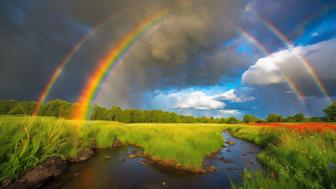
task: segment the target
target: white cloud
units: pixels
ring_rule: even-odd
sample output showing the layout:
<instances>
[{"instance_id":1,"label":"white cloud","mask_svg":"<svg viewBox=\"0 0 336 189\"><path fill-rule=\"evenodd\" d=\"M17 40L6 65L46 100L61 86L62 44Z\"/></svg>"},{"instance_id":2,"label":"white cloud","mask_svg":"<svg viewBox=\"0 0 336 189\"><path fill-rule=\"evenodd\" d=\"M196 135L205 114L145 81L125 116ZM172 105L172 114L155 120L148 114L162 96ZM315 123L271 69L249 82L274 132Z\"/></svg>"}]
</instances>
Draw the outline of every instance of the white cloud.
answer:
<instances>
[{"instance_id":1,"label":"white cloud","mask_svg":"<svg viewBox=\"0 0 336 189\"><path fill-rule=\"evenodd\" d=\"M217 100L211 96L205 94L204 92L200 91L194 91L196 92L186 93L176 93L169 95L177 100L173 108L180 109L193 109L204 110L219 109L224 108L225 104L225 103L222 102Z\"/></svg>"},{"instance_id":2,"label":"white cloud","mask_svg":"<svg viewBox=\"0 0 336 189\"><path fill-rule=\"evenodd\" d=\"M220 94L214 96L215 99L226 101L235 102L246 102L251 101L255 99L255 97L247 96L244 95L238 96L236 90L232 89L224 93Z\"/></svg>"},{"instance_id":3,"label":"white cloud","mask_svg":"<svg viewBox=\"0 0 336 189\"><path fill-rule=\"evenodd\" d=\"M185 90L173 92L167 94L163 93L159 93L159 94L155 96L153 101L156 107L165 108L169 107L171 109L183 109L206 110L219 110L225 108L225 102L233 102L240 103L250 101L256 98L248 96L242 94L241 96L237 94L236 90L232 89L223 93L211 95L207 94L203 91L197 90Z\"/></svg>"},{"instance_id":4,"label":"white cloud","mask_svg":"<svg viewBox=\"0 0 336 189\"><path fill-rule=\"evenodd\" d=\"M222 117L241 116L242 112L238 110L227 107L225 102L234 102L238 103L249 101L253 98L242 95L238 95L236 90L229 90L222 93L214 94L214 90L210 90L211 94L208 93L208 91L196 90L191 88L178 91L174 91L166 92L156 91L156 94L152 100L151 109L161 109L167 111L172 111L176 112L180 114L187 115L215 117ZM218 98L221 97L221 99Z\"/></svg>"},{"instance_id":5,"label":"white cloud","mask_svg":"<svg viewBox=\"0 0 336 189\"><path fill-rule=\"evenodd\" d=\"M234 116L238 116L242 113L238 110L219 110L219 116L222 117L229 117Z\"/></svg>"},{"instance_id":6,"label":"white cloud","mask_svg":"<svg viewBox=\"0 0 336 189\"><path fill-rule=\"evenodd\" d=\"M258 59L256 63L249 68L242 76L242 81L247 84L264 85L287 83L289 78L300 86L304 85L308 86L309 82L313 82L312 78L302 58L298 57L302 55L308 62L321 81L325 83L336 80L336 75L334 69L336 67L336 63L334 60L334 56L336 52L336 39L332 39L330 40L311 45L303 46L299 46L292 49L281 50L266 57Z\"/></svg>"}]
</instances>

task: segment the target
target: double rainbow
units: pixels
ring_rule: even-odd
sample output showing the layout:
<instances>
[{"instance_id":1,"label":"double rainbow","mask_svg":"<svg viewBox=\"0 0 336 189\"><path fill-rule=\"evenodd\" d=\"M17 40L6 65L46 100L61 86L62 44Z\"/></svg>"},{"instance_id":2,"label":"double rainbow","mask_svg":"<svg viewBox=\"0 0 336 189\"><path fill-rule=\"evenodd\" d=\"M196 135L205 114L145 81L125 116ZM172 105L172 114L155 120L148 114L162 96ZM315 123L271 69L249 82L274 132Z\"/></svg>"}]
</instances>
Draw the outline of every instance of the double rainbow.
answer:
<instances>
[{"instance_id":1,"label":"double rainbow","mask_svg":"<svg viewBox=\"0 0 336 189\"><path fill-rule=\"evenodd\" d=\"M286 45L288 49L293 50L294 55L298 58L305 68L313 80L315 84L320 91L324 96L328 102L329 103L333 102L328 92L316 73L314 69L311 65L311 64L302 53L294 49L295 48L294 46L284 34L274 25L270 21L265 18L258 15L259 18L272 33L277 37Z\"/></svg>"},{"instance_id":2,"label":"double rainbow","mask_svg":"<svg viewBox=\"0 0 336 189\"><path fill-rule=\"evenodd\" d=\"M148 18L140 23L115 45L115 47L99 62L97 67L95 68L93 72L81 93L81 94L78 100L79 105L74 110L72 118L81 120L89 118L91 103L95 98L102 84L107 77L113 65L121 61L128 49L129 49L148 31L154 26L155 26L164 20L164 18L170 13L167 11L163 11Z\"/></svg>"},{"instance_id":3,"label":"double rainbow","mask_svg":"<svg viewBox=\"0 0 336 189\"><path fill-rule=\"evenodd\" d=\"M251 34L244 30L245 29L240 28L240 31L243 36L251 43L255 45L265 56L268 56L272 54L270 50L269 50L255 37ZM288 85L294 92L300 102L304 105L304 97L299 88L294 80L289 77L288 74L287 74L280 69L279 68L280 73L286 81Z\"/></svg>"}]
</instances>

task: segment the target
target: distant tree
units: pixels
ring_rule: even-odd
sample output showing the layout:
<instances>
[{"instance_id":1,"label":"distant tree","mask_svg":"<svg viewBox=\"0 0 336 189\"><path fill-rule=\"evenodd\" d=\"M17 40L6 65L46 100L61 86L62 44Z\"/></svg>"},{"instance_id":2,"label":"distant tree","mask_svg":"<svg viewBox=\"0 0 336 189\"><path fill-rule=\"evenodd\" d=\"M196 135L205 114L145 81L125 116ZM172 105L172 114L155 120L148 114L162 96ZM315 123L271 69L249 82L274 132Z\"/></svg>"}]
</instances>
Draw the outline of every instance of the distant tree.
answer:
<instances>
[{"instance_id":1,"label":"distant tree","mask_svg":"<svg viewBox=\"0 0 336 189\"><path fill-rule=\"evenodd\" d=\"M96 105L95 107L94 105L93 111L91 115L91 120L111 120L112 115L111 110L107 109L108 108L101 107Z\"/></svg>"},{"instance_id":2,"label":"distant tree","mask_svg":"<svg viewBox=\"0 0 336 189\"><path fill-rule=\"evenodd\" d=\"M35 102L33 101L22 101L20 102L13 108L8 112L8 114L15 115L21 114L28 115L32 115L33 110L35 106Z\"/></svg>"},{"instance_id":3,"label":"distant tree","mask_svg":"<svg viewBox=\"0 0 336 189\"><path fill-rule=\"evenodd\" d=\"M41 106L39 111L38 114L38 115L45 116L50 116L66 118L70 118L73 108L74 104L71 103L63 100L55 99L57 100L52 100L47 102Z\"/></svg>"},{"instance_id":4,"label":"distant tree","mask_svg":"<svg viewBox=\"0 0 336 189\"><path fill-rule=\"evenodd\" d=\"M306 119L305 118L304 114L295 114L293 117L296 122L302 122Z\"/></svg>"},{"instance_id":5,"label":"distant tree","mask_svg":"<svg viewBox=\"0 0 336 189\"><path fill-rule=\"evenodd\" d=\"M267 122L282 122L283 120L282 116L277 114L269 114L266 119Z\"/></svg>"},{"instance_id":6,"label":"distant tree","mask_svg":"<svg viewBox=\"0 0 336 189\"><path fill-rule=\"evenodd\" d=\"M218 121L218 123L227 123L227 119L223 118L220 118Z\"/></svg>"},{"instance_id":7,"label":"distant tree","mask_svg":"<svg viewBox=\"0 0 336 189\"><path fill-rule=\"evenodd\" d=\"M120 107L114 106L110 109L111 113L111 120L118 121L120 121L120 118L122 110Z\"/></svg>"},{"instance_id":8,"label":"distant tree","mask_svg":"<svg viewBox=\"0 0 336 189\"><path fill-rule=\"evenodd\" d=\"M12 109L20 102L16 100L1 100L0 103L0 114L8 114L11 110Z\"/></svg>"},{"instance_id":9,"label":"distant tree","mask_svg":"<svg viewBox=\"0 0 336 189\"><path fill-rule=\"evenodd\" d=\"M266 123L267 121L263 119L258 118L257 121L257 123Z\"/></svg>"},{"instance_id":10,"label":"distant tree","mask_svg":"<svg viewBox=\"0 0 336 189\"><path fill-rule=\"evenodd\" d=\"M229 117L227 121L228 124L237 124L241 122L236 118L234 117Z\"/></svg>"},{"instance_id":11,"label":"distant tree","mask_svg":"<svg viewBox=\"0 0 336 189\"><path fill-rule=\"evenodd\" d=\"M321 117L310 117L306 119L308 120L306 121L313 122L322 122L323 121Z\"/></svg>"},{"instance_id":12,"label":"distant tree","mask_svg":"<svg viewBox=\"0 0 336 189\"><path fill-rule=\"evenodd\" d=\"M258 118L253 115L247 114L248 115L244 115L243 118L244 123L256 123L258 119Z\"/></svg>"},{"instance_id":13,"label":"distant tree","mask_svg":"<svg viewBox=\"0 0 336 189\"><path fill-rule=\"evenodd\" d=\"M328 106L324 109L325 115L327 121L335 122L336 120L336 102L333 102L332 104Z\"/></svg>"},{"instance_id":14,"label":"distant tree","mask_svg":"<svg viewBox=\"0 0 336 189\"><path fill-rule=\"evenodd\" d=\"M288 118L284 119L284 121L289 122L303 122L305 121L305 117L304 114L295 114L295 115L287 117Z\"/></svg>"}]
</instances>

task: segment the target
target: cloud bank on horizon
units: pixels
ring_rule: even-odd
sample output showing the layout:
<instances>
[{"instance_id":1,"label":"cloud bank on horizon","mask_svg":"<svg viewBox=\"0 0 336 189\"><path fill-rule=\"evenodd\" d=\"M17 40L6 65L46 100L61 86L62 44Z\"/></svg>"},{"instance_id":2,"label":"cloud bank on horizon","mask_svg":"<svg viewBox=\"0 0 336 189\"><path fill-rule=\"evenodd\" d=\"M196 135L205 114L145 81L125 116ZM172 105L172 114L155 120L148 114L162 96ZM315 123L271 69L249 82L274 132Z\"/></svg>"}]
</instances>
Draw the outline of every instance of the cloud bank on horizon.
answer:
<instances>
[{"instance_id":1,"label":"cloud bank on horizon","mask_svg":"<svg viewBox=\"0 0 336 189\"><path fill-rule=\"evenodd\" d=\"M90 37L76 52L67 65L47 99L60 98L75 101L93 69L102 57L137 23L158 11L169 10L173 13L143 35L127 52L120 63L115 65L98 93L95 103L108 107L117 105L126 108L160 109L199 116L213 116L217 117L240 116L248 113L263 116L269 113L279 113L285 115L297 113L304 113L312 116L321 115L323 107L328 104L327 99L297 54L303 55L324 87L331 99L336 100L336 75L335 71L336 63L333 58L336 51L336 3L332 1L315 1L308 3L303 0L268 1L264 0L256 1L209 0L205 2L201 0L165 1L143 0L109 1L105 0L89 1L62 0L57 2L46 0L35 0L29 3L21 0L0 1L0 22L4 24L0 29L0 56L2 60L0 67L0 98L36 99L54 69L76 43L84 36L93 31L96 26L108 17L113 17L109 23ZM297 86L302 100L289 84L289 80ZM294 45L290 49L281 36L285 36ZM265 20L271 22L281 34L269 27Z\"/></svg>"}]
</instances>

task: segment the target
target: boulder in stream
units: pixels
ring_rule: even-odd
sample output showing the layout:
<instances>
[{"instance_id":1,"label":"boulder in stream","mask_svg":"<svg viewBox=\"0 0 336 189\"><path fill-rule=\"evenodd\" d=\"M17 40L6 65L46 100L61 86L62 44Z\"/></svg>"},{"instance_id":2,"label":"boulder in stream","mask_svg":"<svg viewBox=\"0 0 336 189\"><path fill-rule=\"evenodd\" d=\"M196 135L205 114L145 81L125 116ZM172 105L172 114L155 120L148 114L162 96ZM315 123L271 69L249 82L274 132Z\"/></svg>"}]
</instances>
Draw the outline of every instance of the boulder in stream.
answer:
<instances>
[{"instance_id":1,"label":"boulder in stream","mask_svg":"<svg viewBox=\"0 0 336 189\"><path fill-rule=\"evenodd\" d=\"M89 148L87 148L82 150L77 154L78 155L74 158L69 158L68 161L73 162L78 162L85 161L91 158L95 153L95 151Z\"/></svg>"},{"instance_id":2,"label":"boulder in stream","mask_svg":"<svg viewBox=\"0 0 336 189\"><path fill-rule=\"evenodd\" d=\"M121 141L116 137L115 137L113 141L112 146L114 148L123 147L123 145Z\"/></svg>"},{"instance_id":3,"label":"boulder in stream","mask_svg":"<svg viewBox=\"0 0 336 189\"><path fill-rule=\"evenodd\" d=\"M7 189L28 189L37 188L50 179L58 176L62 174L65 170L67 165L65 160L62 158L58 156L54 156L47 159L40 165L28 172L20 179L6 186L0 188Z\"/></svg>"}]
</instances>

